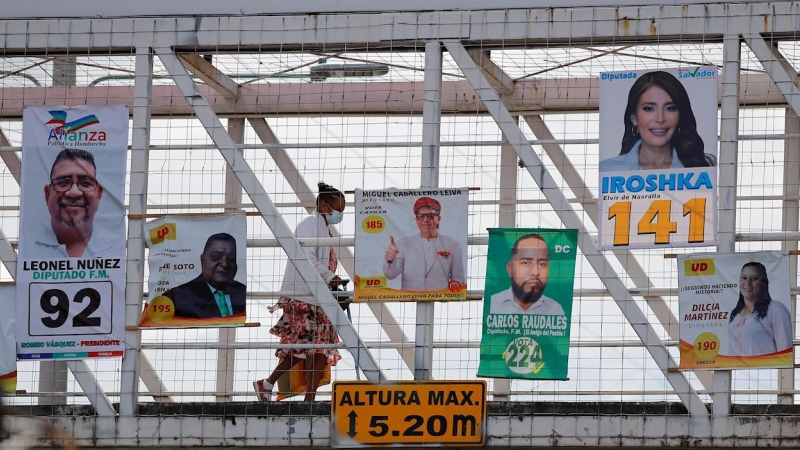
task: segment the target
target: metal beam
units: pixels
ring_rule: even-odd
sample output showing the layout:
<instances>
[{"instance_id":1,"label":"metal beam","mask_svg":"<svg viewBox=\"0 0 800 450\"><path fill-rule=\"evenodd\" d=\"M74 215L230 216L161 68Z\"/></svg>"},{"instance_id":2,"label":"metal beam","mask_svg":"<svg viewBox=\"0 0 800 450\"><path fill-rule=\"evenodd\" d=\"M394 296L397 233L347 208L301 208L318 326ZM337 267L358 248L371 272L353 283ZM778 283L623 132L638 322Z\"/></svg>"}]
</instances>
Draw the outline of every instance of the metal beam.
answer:
<instances>
[{"instance_id":1,"label":"metal beam","mask_svg":"<svg viewBox=\"0 0 800 450\"><path fill-rule=\"evenodd\" d=\"M498 227L505 228L513 228L517 227L516 218L518 205L517 201L518 197L517 183L518 179L518 155L514 148L509 144L507 139L503 136L503 144L500 150L500 178L499 182L500 190L499 195L500 203L498 206ZM511 379L494 378L493 383L493 400L498 401L511 401ZM517 123L519 123L519 117L515 116L511 118Z\"/></svg>"},{"instance_id":2,"label":"metal beam","mask_svg":"<svg viewBox=\"0 0 800 450\"><path fill-rule=\"evenodd\" d=\"M470 1L471 6L480 3L480 8L471 8L460 1L445 10L428 5L404 14L397 13L399 7L406 9L409 5L396 5L383 9L363 0L357 0L368 13L344 14L338 2L333 13L320 14L319 8L298 11L292 4L282 13L252 13L252 8L207 16L183 9L168 18L154 18L149 10L144 17L127 16L113 19L97 17L107 6L94 7L89 14L76 19L58 17L57 21L34 19L22 20L5 15L0 24L4 55L82 55L105 54L142 45L167 47L175 45L194 52L234 51L240 52L292 51L313 52L352 48L356 35L358 48L368 48L372 51L412 51L423 40L450 39L485 48L512 48L523 46L583 45L605 46L631 42L656 43L692 40L704 43L719 43L726 32L727 19L735 16L742 25L739 30L760 30L767 35L794 38L797 32L796 5L791 2L727 2L711 3L700 0L663 1L642 5L642 0L623 0L611 6L585 7L589 0L567 1L557 7L539 2L537 7L521 0L497 11L487 11L486 2ZM42 2L34 2L40 11L50 11Z\"/></svg>"},{"instance_id":3,"label":"metal beam","mask_svg":"<svg viewBox=\"0 0 800 450\"><path fill-rule=\"evenodd\" d=\"M0 260L9 273L12 279L16 279L17 254L1 227L0 230Z\"/></svg>"},{"instance_id":4,"label":"metal beam","mask_svg":"<svg viewBox=\"0 0 800 450\"><path fill-rule=\"evenodd\" d=\"M218 328L218 343L223 344L217 351L216 392L226 394L216 396L216 402L227 402L232 400L230 393L233 392L235 360L235 349L230 348L230 344L236 342L236 327ZM230 166L226 165L224 198L226 204L241 204L242 198L242 187L232 170ZM236 144L244 144L245 126L245 118L229 118L228 123L228 133L232 141ZM242 211L237 208L224 208L227 213Z\"/></svg>"},{"instance_id":5,"label":"metal beam","mask_svg":"<svg viewBox=\"0 0 800 450\"><path fill-rule=\"evenodd\" d=\"M392 343L399 344L398 351L409 370L413 373L415 366L413 344L395 318L388 306L384 303L368 302L367 305ZM311 205L315 203L316 196L299 171L285 149L279 148L268 148L267 151L301 203ZM279 144L279 140L264 118L248 118L249 122L262 142L266 144L274 143ZM343 268L351 280L355 279L354 256L352 250L340 240L334 245ZM339 237L339 233L334 226L330 226L331 232L333 238ZM312 214L316 208L309 206L305 208Z\"/></svg>"},{"instance_id":6,"label":"metal beam","mask_svg":"<svg viewBox=\"0 0 800 450\"><path fill-rule=\"evenodd\" d=\"M597 226L599 220L598 205L595 197L569 159L565 154L561 146L557 144L545 144L542 145L552 162L574 194L586 212L586 216ZM677 317L673 314L665 300L661 296L653 295L645 295L645 300L661 325L667 332L671 339L679 340L679 322ZM632 252L628 250L614 250L613 253L637 288L646 290L655 287L646 272ZM536 115L533 116L525 116L525 121L538 140L554 140L554 137L541 117ZM711 373L704 371L699 371L694 373L706 389L710 389L713 382Z\"/></svg>"},{"instance_id":7,"label":"metal beam","mask_svg":"<svg viewBox=\"0 0 800 450\"><path fill-rule=\"evenodd\" d=\"M117 414L108 398L100 387L96 379L84 360L76 360L74 361L66 361L65 363L72 373L96 411L98 416L114 417Z\"/></svg>"},{"instance_id":8,"label":"metal beam","mask_svg":"<svg viewBox=\"0 0 800 450\"><path fill-rule=\"evenodd\" d=\"M9 152L0 152L0 157L14 178L18 185L20 185L21 173L21 161L16 152ZM4 132L0 128L0 147L10 147L11 144Z\"/></svg>"},{"instance_id":9,"label":"metal beam","mask_svg":"<svg viewBox=\"0 0 800 450\"><path fill-rule=\"evenodd\" d=\"M137 47L135 58L135 92L132 111L133 119L130 156L131 160L129 202L129 213L138 215L145 214L147 206L150 130L150 100L152 93L153 56L149 47ZM125 326L136 326L143 310L142 295L144 288L145 242L143 233L145 220L128 218L128 228L125 299ZM139 389L140 362L146 358L140 349L141 339L141 330L125 330L125 340L126 350L122 360L120 386L120 416L131 416L137 414ZM144 372L154 373L151 366ZM148 386L152 390L162 386Z\"/></svg>"},{"instance_id":10,"label":"metal beam","mask_svg":"<svg viewBox=\"0 0 800 450\"><path fill-rule=\"evenodd\" d=\"M439 150L441 120L442 74L443 54L441 43L437 41L426 42L425 49L424 95L422 134L421 169L421 187L439 187ZM433 349L434 307L433 303L416 303L415 361L414 380L428 380L433 379Z\"/></svg>"},{"instance_id":11,"label":"metal beam","mask_svg":"<svg viewBox=\"0 0 800 450\"><path fill-rule=\"evenodd\" d=\"M138 374L147 389L149 394L156 403L170 403L174 401L170 394L168 389L159 377L157 372L144 352L139 351L139 365Z\"/></svg>"},{"instance_id":12,"label":"metal beam","mask_svg":"<svg viewBox=\"0 0 800 450\"><path fill-rule=\"evenodd\" d=\"M199 85L198 90L207 100L217 115L227 117L240 115L257 116L285 116L301 114L327 115L354 114L361 116L365 114L421 114L423 110L424 89L423 82L389 82L376 80L367 82L326 83L250 83L239 88L239 100L233 103L208 85ZM583 113L595 111L599 108L599 81L597 77L587 78L571 78L567 84L561 79L524 80L516 82L512 93L502 96L509 112L523 114L553 112L560 114L573 111ZM63 87L2 87L2 101L0 105L0 117L7 119L21 118L24 106L45 105L54 97L67 106L82 105L133 104L134 86L75 86L68 89ZM742 74L739 88L742 106L763 106L778 107L786 105L786 100L766 74ZM442 91L447 93L441 100L442 114L485 112L484 106L472 98L473 90L466 81L443 81ZM153 85L151 104L151 115L172 118L192 115L191 107L173 99L182 97L180 90L174 85Z\"/></svg>"},{"instance_id":13,"label":"metal beam","mask_svg":"<svg viewBox=\"0 0 800 450\"><path fill-rule=\"evenodd\" d=\"M168 72L174 79L189 104L215 144L219 147L220 152L249 196L265 222L278 240L289 258L289 262L294 265L323 310L336 328L341 338L356 361L361 367L368 380L381 381L386 379L374 357L364 345L353 326L346 316L329 290L327 285L313 266L291 230L280 215L271 199L243 156L241 150L237 149L230 137L178 58L169 47L157 47L155 51Z\"/></svg>"},{"instance_id":14,"label":"metal beam","mask_svg":"<svg viewBox=\"0 0 800 450\"><path fill-rule=\"evenodd\" d=\"M797 75L792 66L779 51L776 43L768 43L759 35L743 36L747 44L751 49L785 98L789 106L786 112L786 133L798 132L798 117L800 113L800 92L795 82ZM798 194L797 176L800 171L800 145L796 139L785 141L784 176L784 190L786 195ZM794 200L787 200L783 202L782 218L783 222L782 230L789 232L798 231L798 202ZM781 391L793 391L795 382L793 369L780 369L778 383ZM778 402L788 404L794 404L794 394L784 394L778 396ZM797 250L797 242L784 241L782 245L782 251ZM790 273L796 280L797 274L797 263L796 258L790 258ZM791 302L793 318L797 308L794 295ZM795 335L797 325L793 320L793 335ZM726 398L730 403L730 394Z\"/></svg>"},{"instance_id":15,"label":"metal beam","mask_svg":"<svg viewBox=\"0 0 800 450\"><path fill-rule=\"evenodd\" d=\"M784 142L783 187L783 195L797 197L800 193L800 139L791 137ZM800 200L782 200L782 225L781 230L785 232L797 232L800 228ZM778 387L781 392L795 391L794 369L780 369L778 376ZM800 118L788 108L785 111L785 130L786 135L800 134ZM789 257L790 280L797 280L798 274L797 258ZM798 250L798 240L788 240L781 243L781 250L788 252ZM794 404L795 394L780 394L777 401L782 404ZM791 317L796 317L797 305L796 306L797 295L792 295L790 299L791 311ZM792 336L796 336L797 326L796 321L792 321L793 325L793 331Z\"/></svg>"},{"instance_id":16,"label":"metal beam","mask_svg":"<svg viewBox=\"0 0 800 450\"><path fill-rule=\"evenodd\" d=\"M503 137L504 143L501 147L500 203L498 214L498 226L512 228L516 226L517 192L517 155L513 148L508 143L507 139ZM479 49L468 49L468 53L475 63L481 70L494 89L503 97L513 93L514 85L514 80L490 59L490 52ZM511 385L510 379L496 378L493 381L493 400L498 401L510 401ZM518 123L519 117L514 115L513 120Z\"/></svg>"},{"instance_id":17,"label":"metal beam","mask_svg":"<svg viewBox=\"0 0 800 450\"><path fill-rule=\"evenodd\" d=\"M791 65L780 52L775 41L767 42L761 35L755 34L742 35L746 43L759 61L778 89L784 97L786 102L793 111L795 115L800 115L800 91L795 82L796 74Z\"/></svg>"},{"instance_id":18,"label":"metal beam","mask_svg":"<svg viewBox=\"0 0 800 450\"><path fill-rule=\"evenodd\" d=\"M578 244L582 252L612 295L624 315L645 346L662 372L690 413L699 416L707 416L709 412L684 375L675 371L677 364L606 258L599 250L596 243L588 233L581 219L575 212L560 188L529 143L488 81L460 43L446 41L445 45L451 56L475 90L475 92L522 160L530 174L552 206L555 212L566 226L578 230Z\"/></svg>"},{"instance_id":19,"label":"metal beam","mask_svg":"<svg viewBox=\"0 0 800 450\"><path fill-rule=\"evenodd\" d=\"M39 387L40 391L49 392L67 392L68 372L66 361L52 360L54 361L41 361L39 364ZM76 80L77 68L75 64L76 60L74 57L59 57L53 58L52 65L52 85L70 87L76 85ZM39 397L39 404L48 405L62 405L67 403L67 396L53 396L51 397Z\"/></svg>"},{"instance_id":20,"label":"metal beam","mask_svg":"<svg viewBox=\"0 0 800 450\"><path fill-rule=\"evenodd\" d=\"M510 77L498 66L491 60L489 52L478 49L469 49L468 52L470 56L476 64L482 71L489 81L494 89L502 96L511 94L514 90L514 80Z\"/></svg>"},{"instance_id":21,"label":"metal beam","mask_svg":"<svg viewBox=\"0 0 800 450\"><path fill-rule=\"evenodd\" d=\"M296 0L292 2L261 2L249 0L229 0L222 2L198 2L194 0L174 0L166 2L149 2L142 4L135 2L121 3L112 8L103 0L83 0L70 10L70 16L86 17L126 18L135 16L162 17L183 16L189 13L196 16L226 16L292 14L314 14L372 13L376 11L402 11L406 12L433 11L503 10L517 8L553 8L553 2L544 0L502 0L489 3L483 0L460 0L456 5L450 0L409 0L399 3L392 0L372 0L368 2L357 0L339 0L334 4L320 3L315 0ZM39 0L31 4L26 2L10 3L3 17L18 19L39 19L44 18L63 19L58 9L64 5L57 0ZM582 8L610 6L615 8L623 6L636 6L642 4L641 0L594 1L590 0L561 0L558 4L559 8L574 7ZM707 0L682 0L678 3L686 5L708 2ZM673 0L669 4L677 3Z\"/></svg>"},{"instance_id":22,"label":"metal beam","mask_svg":"<svg viewBox=\"0 0 800 450\"><path fill-rule=\"evenodd\" d=\"M220 71L211 63L202 56L197 54L180 54L180 58L188 70L218 92L229 101L235 102L238 98L239 85L229 77Z\"/></svg>"},{"instance_id":23,"label":"metal beam","mask_svg":"<svg viewBox=\"0 0 800 450\"><path fill-rule=\"evenodd\" d=\"M720 152L718 160L719 177L718 182L718 252L723 253L731 253L735 251L737 176L738 142L739 94L741 49L740 35L733 32L725 35L723 47L722 98L720 128ZM731 386L732 375L730 370L716 370L713 376L712 412L715 416L724 417L730 413L731 401Z\"/></svg>"}]
</instances>

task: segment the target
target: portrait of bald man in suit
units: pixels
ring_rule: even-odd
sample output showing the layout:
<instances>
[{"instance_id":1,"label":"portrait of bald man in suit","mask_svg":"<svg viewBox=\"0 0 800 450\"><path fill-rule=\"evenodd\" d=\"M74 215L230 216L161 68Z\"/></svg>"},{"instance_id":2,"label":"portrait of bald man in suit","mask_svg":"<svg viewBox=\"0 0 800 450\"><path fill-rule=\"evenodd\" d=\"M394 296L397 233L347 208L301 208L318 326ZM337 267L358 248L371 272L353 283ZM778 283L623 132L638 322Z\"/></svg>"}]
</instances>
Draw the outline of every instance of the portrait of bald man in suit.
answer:
<instances>
[{"instance_id":1,"label":"portrait of bald man in suit","mask_svg":"<svg viewBox=\"0 0 800 450\"><path fill-rule=\"evenodd\" d=\"M246 286L234 279L238 269L237 260L236 240L229 233L218 233L209 237L200 258L201 264L201 274L192 280L166 291L163 295L171 299L175 306L175 317L204 319L226 317L246 313Z\"/></svg>"}]
</instances>

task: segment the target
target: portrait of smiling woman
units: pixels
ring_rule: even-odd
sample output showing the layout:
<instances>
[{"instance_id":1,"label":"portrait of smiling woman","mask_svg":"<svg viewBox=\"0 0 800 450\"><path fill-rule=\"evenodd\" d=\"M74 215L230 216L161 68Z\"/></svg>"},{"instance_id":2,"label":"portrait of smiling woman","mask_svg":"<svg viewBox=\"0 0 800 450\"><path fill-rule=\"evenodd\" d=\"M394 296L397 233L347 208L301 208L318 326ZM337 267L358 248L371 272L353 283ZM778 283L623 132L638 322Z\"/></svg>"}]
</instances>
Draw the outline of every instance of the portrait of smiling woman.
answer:
<instances>
[{"instance_id":1,"label":"portrait of smiling woman","mask_svg":"<svg viewBox=\"0 0 800 450\"><path fill-rule=\"evenodd\" d=\"M732 356L753 356L770 354L790 348L793 344L793 336L791 314L785 305L772 299L769 290L769 280L765 266L758 262L748 262L742 267L739 279L739 300L730 314L728 327L729 333L729 349L728 354Z\"/></svg>"},{"instance_id":2,"label":"portrait of smiling woman","mask_svg":"<svg viewBox=\"0 0 800 450\"><path fill-rule=\"evenodd\" d=\"M640 75L629 91L627 103L623 118L624 130L619 155L600 161L600 172L614 171L649 170L694 167L707 167L716 165L716 159L713 154L705 153L704 143L697 130L697 122L692 109L688 93L680 81L670 73L662 71L653 71Z\"/></svg>"}]
</instances>

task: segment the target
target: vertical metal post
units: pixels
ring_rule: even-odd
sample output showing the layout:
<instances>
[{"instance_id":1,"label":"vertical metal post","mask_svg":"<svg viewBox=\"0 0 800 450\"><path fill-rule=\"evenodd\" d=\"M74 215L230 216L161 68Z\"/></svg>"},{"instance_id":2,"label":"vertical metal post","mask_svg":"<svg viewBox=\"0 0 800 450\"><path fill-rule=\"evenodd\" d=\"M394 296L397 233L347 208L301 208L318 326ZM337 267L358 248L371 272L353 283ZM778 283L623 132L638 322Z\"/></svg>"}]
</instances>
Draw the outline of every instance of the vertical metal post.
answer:
<instances>
[{"instance_id":1,"label":"vertical metal post","mask_svg":"<svg viewBox=\"0 0 800 450\"><path fill-rule=\"evenodd\" d=\"M150 105L152 93L153 55L149 47L136 47L133 110L129 204L129 214L145 214L147 207L150 123ZM129 219L128 226L127 259L127 280L125 294L126 310L126 325L136 325L142 312L142 299L144 275L144 240L143 231L144 219ZM119 411L121 416L131 416L137 414L138 404L139 374L139 360L141 333L137 329L125 332L126 351L122 361Z\"/></svg>"},{"instance_id":2,"label":"vertical metal post","mask_svg":"<svg viewBox=\"0 0 800 450\"><path fill-rule=\"evenodd\" d=\"M233 391L235 353L235 349L227 348L219 348L217 352L216 392L225 394L216 396L216 402L232 401L232 397L228 394ZM242 208L229 206L231 205L240 205L242 198L242 187L232 170L230 166L226 165L225 188L225 194L226 212L237 212ZM235 144L244 144L244 132L245 118L229 118L228 123L228 133ZM236 327L218 328L218 342L228 344L236 341Z\"/></svg>"},{"instance_id":3,"label":"vertical metal post","mask_svg":"<svg viewBox=\"0 0 800 450\"><path fill-rule=\"evenodd\" d=\"M797 232L799 228L800 217L800 202L797 198L800 193L800 182L797 178L800 174L800 139L792 137L784 140L784 173L783 185L785 198L782 203L782 230L786 232ZM794 369L779 369L778 392L790 392L795 390ZM785 133L789 136L797 136L800 132L800 120L790 107L785 109ZM795 283L798 276L797 257L790 257L790 279ZM778 394L778 402L782 404L794 404L794 393ZM787 252L798 249L798 241L782 241L782 250ZM791 317L796 317L796 295L791 295ZM796 323L793 319L793 337L796 336Z\"/></svg>"},{"instance_id":4,"label":"vertical metal post","mask_svg":"<svg viewBox=\"0 0 800 450\"><path fill-rule=\"evenodd\" d=\"M500 156L500 181L498 226L502 228L516 228L517 198L518 162L518 156L515 150L504 136ZM511 380L507 379L497 378L493 380L493 400L498 401L510 401L510 388ZM512 116L515 122L519 123L519 116Z\"/></svg>"},{"instance_id":5,"label":"vertical metal post","mask_svg":"<svg viewBox=\"0 0 800 450\"><path fill-rule=\"evenodd\" d=\"M39 364L39 392L67 392L67 373L68 369L66 361L41 361ZM52 74L53 86L75 86L76 82L76 59L72 57L58 57L53 60ZM38 403L41 405L61 405L67 403L67 396L55 396L39 397Z\"/></svg>"},{"instance_id":6,"label":"vertical metal post","mask_svg":"<svg viewBox=\"0 0 800 450\"><path fill-rule=\"evenodd\" d=\"M735 251L736 214L738 139L740 61L741 55L740 38L738 33L730 33L725 35L723 43L723 61L721 107L720 138L718 193L719 202L718 251L722 253ZM731 370L719 370L714 372L712 398L713 402L712 411L716 417L728 415L730 411L731 399Z\"/></svg>"},{"instance_id":7,"label":"vertical metal post","mask_svg":"<svg viewBox=\"0 0 800 450\"><path fill-rule=\"evenodd\" d=\"M441 45L438 41L426 42L425 49L425 68L423 85L424 93L423 113L422 148L421 187L438 187L439 169L439 151L441 120L442 61L443 55ZM415 339L415 363L414 376L415 380L432 380L434 303L429 302L417 303L417 321Z\"/></svg>"}]
</instances>

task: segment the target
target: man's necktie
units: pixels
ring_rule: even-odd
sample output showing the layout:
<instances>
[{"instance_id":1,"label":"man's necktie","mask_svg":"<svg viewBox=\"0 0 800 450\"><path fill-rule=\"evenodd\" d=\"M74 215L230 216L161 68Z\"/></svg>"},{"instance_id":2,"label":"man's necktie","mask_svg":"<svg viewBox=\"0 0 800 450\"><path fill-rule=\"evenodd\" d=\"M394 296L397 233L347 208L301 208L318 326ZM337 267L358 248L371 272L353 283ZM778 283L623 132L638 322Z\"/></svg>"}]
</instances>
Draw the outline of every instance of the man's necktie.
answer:
<instances>
[{"instance_id":1,"label":"man's necktie","mask_svg":"<svg viewBox=\"0 0 800 450\"><path fill-rule=\"evenodd\" d=\"M216 290L214 294L217 303L222 317L225 317L231 315L231 313L228 309L224 291L220 290Z\"/></svg>"}]
</instances>

